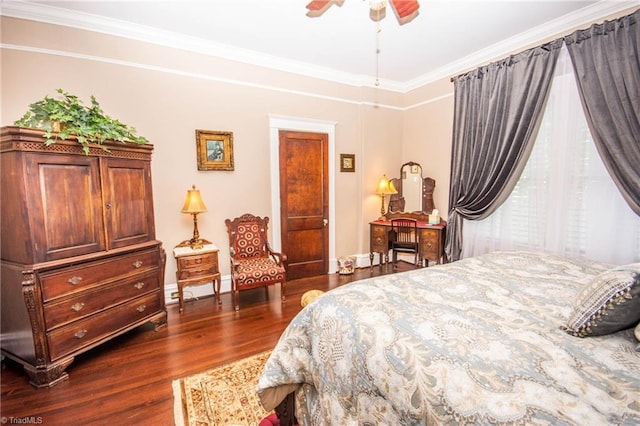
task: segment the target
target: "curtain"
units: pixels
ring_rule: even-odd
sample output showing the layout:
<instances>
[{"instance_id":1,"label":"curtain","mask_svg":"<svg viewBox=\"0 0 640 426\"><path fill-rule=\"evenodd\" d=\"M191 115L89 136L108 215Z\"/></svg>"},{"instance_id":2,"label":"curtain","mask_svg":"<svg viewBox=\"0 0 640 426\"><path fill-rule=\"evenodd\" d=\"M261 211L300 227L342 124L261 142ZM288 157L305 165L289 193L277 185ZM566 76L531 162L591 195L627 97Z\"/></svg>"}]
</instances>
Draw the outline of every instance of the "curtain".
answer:
<instances>
[{"instance_id":1,"label":"curtain","mask_svg":"<svg viewBox=\"0 0 640 426\"><path fill-rule=\"evenodd\" d=\"M640 218L630 208L619 192L599 156L591 136L581 104L571 62L567 51L563 48L559 57L540 129L526 167L508 199L491 215L484 220L464 221L463 257L470 257L497 250L531 250L600 260L608 263L623 264L640 261Z\"/></svg>"},{"instance_id":2,"label":"curtain","mask_svg":"<svg viewBox=\"0 0 640 426\"><path fill-rule=\"evenodd\" d=\"M640 32L640 27L637 23L640 14L639 10L634 13L613 21L593 25L588 29L578 31L564 38L573 63L583 106L596 147L608 171L625 200L636 214L640 216Z\"/></svg>"},{"instance_id":3,"label":"curtain","mask_svg":"<svg viewBox=\"0 0 640 426\"><path fill-rule=\"evenodd\" d=\"M507 197L518 180L533 145L533 139L539 125L557 57L562 40L557 41L529 50L477 69L453 79L455 91L454 104L454 118L447 237L445 250L450 260L454 261L460 259L462 248L462 235L463 219L482 219L491 214Z\"/></svg>"}]
</instances>

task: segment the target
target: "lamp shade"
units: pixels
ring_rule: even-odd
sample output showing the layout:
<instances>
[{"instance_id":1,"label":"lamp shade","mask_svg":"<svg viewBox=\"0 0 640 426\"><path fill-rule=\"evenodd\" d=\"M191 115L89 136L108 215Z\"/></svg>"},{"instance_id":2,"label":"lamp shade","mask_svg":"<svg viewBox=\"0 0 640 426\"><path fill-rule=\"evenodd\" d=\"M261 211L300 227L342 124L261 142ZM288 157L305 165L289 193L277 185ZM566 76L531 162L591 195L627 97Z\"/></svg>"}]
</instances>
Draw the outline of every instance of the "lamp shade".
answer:
<instances>
[{"instance_id":1,"label":"lamp shade","mask_svg":"<svg viewBox=\"0 0 640 426\"><path fill-rule=\"evenodd\" d=\"M184 204L181 211L183 213L195 214L204 212L208 211L202 200L200 193L193 184L192 189L188 190L187 196Z\"/></svg>"},{"instance_id":2,"label":"lamp shade","mask_svg":"<svg viewBox=\"0 0 640 426\"><path fill-rule=\"evenodd\" d=\"M397 192L393 184L385 175L379 179L378 188L376 192L376 194L381 195L385 195L396 194Z\"/></svg>"}]
</instances>

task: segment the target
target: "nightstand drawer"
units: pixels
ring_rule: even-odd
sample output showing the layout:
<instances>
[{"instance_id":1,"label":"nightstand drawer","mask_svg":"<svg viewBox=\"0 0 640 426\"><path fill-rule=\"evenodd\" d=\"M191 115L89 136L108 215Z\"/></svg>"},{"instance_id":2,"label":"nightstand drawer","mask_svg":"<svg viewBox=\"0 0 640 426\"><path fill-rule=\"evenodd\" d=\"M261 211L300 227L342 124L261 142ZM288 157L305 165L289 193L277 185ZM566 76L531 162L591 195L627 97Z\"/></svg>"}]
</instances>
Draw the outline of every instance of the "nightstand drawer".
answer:
<instances>
[{"instance_id":1,"label":"nightstand drawer","mask_svg":"<svg viewBox=\"0 0 640 426\"><path fill-rule=\"evenodd\" d=\"M178 257L179 269L187 269L202 270L207 269L213 267L217 272L218 267L217 263L218 259L217 253L205 253L207 254Z\"/></svg>"},{"instance_id":2,"label":"nightstand drawer","mask_svg":"<svg viewBox=\"0 0 640 426\"><path fill-rule=\"evenodd\" d=\"M45 273L41 275L42 290L45 301L87 289L128 274L139 273L158 266L157 251L145 251L93 262L89 262L76 266L60 269L52 273Z\"/></svg>"},{"instance_id":3,"label":"nightstand drawer","mask_svg":"<svg viewBox=\"0 0 640 426\"><path fill-rule=\"evenodd\" d=\"M52 303L45 304L44 310L46 330L48 330L85 317L142 295L159 289L161 285L159 271L156 269L127 279L114 285L105 286L94 291L87 291L70 298Z\"/></svg>"}]
</instances>

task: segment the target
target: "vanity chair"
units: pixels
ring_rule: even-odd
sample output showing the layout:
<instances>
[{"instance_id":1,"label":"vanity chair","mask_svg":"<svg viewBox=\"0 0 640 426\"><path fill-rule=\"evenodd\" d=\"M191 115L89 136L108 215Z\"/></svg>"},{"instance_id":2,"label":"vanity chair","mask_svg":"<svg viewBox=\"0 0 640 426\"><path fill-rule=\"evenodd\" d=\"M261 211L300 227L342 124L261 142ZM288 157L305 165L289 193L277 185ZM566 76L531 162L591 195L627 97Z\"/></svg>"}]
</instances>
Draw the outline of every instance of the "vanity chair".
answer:
<instances>
[{"instance_id":1,"label":"vanity chair","mask_svg":"<svg viewBox=\"0 0 640 426\"><path fill-rule=\"evenodd\" d=\"M414 255L414 264L418 267L419 241L419 236L416 219L408 218L395 218L391 220L391 229L389 237L389 247L392 252L392 264L394 268L397 267L397 257L398 253L409 253Z\"/></svg>"}]
</instances>

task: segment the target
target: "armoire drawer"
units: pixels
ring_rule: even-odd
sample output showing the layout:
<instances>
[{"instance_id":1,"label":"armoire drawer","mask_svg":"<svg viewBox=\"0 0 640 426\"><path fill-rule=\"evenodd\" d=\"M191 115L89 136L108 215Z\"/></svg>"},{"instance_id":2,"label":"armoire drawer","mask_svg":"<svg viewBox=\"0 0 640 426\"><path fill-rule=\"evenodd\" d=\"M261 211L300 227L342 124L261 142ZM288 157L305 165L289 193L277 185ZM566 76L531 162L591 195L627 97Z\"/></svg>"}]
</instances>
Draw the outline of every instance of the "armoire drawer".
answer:
<instances>
[{"instance_id":1,"label":"armoire drawer","mask_svg":"<svg viewBox=\"0 0 640 426\"><path fill-rule=\"evenodd\" d=\"M88 316L92 314L158 289L161 287L159 271L156 267L150 271L127 278L119 282L99 287L94 290L78 293L71 297L44 304L45 325L48 330Z\"/></svg>"},{"instance_id":2,"label":"armoire drawer","mask_svg":"<svg viewBox=\"0 0 640 426\"><path fill-rule=\"evenodd\" d=\"M157 291L127 302L81 320L73 322L55 330L47 333L47 338L51 359L55 360L72 353L101 340L114 335L123 329L135 326L146 318L159 312L162 308L162 292Z\"/></svg>"},{"instance_id":3,"label":"armoire drawer","mask_svg":"<svg viewBox=\"0 0 640 426\"><path fill-rule=\"evenodd\" d=\"M40 278L44 300L46 301L90 288L104 282L127 274L143 272L157 266L157 251L153 250L133 253L100 261L91 262L71 267L59 269L54 272L43 273Z\"/></svg>"}]
</instances>

